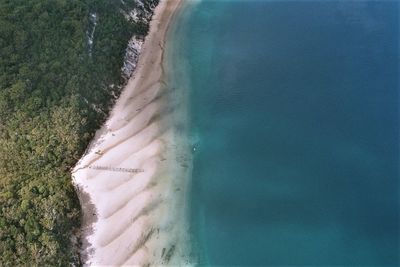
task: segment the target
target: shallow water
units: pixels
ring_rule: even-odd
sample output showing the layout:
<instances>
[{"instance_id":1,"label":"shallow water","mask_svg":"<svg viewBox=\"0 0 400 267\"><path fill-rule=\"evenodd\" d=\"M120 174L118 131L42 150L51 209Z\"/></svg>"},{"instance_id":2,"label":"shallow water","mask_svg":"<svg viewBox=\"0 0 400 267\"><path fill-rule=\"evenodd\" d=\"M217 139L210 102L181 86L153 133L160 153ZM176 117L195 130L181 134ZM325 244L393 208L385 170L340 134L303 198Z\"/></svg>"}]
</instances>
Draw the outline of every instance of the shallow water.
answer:
<instances>
[{"instance_id":1,"label":"shallow water","mask_svg":"<svg viewBox=\"0 0 400 267\"><path fill-rule=\"evenodd\" d=\"M399 63L398 36L399 4L395 1L205 1L193 7L184 27L176 33L182 53L187 61L191 84L190 95L191 136L195 151L194 155L191 200L191 218L192 233L201 255L201 263L207 265L399 265L399 86L398 81Z\"/></svg>"}]
</instances>

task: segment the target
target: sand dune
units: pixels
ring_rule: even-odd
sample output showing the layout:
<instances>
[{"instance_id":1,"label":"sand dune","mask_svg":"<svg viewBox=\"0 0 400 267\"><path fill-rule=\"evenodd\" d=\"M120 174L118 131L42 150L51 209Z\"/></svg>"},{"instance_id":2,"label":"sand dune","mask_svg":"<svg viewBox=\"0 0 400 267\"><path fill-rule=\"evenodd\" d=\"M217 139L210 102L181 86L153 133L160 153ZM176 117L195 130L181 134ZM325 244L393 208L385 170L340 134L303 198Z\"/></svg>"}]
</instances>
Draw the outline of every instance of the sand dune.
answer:
<instances>
[{"instance_id":1,"label":"sand dune","mask_svg":"<svg viewBox=\"0 0 400 267\"><path fill-rule=\"evenodd\" d=\"M187 147L180 142L175 123L176 113L182 111L168 99L172 88L167 84L163 65L165 37L172 17L181 4L180 0L163 0L156 9L149 33L143 47L136 71L128 83L105 125L98 132L87 153L80 161L73 171L74 181L80 193L84 216L83 236L87 239L83 253L86 265L188 265L190 250L187 234L185 207L185 197L190 169L190 157Z\"/></svg>"}]
</instances>

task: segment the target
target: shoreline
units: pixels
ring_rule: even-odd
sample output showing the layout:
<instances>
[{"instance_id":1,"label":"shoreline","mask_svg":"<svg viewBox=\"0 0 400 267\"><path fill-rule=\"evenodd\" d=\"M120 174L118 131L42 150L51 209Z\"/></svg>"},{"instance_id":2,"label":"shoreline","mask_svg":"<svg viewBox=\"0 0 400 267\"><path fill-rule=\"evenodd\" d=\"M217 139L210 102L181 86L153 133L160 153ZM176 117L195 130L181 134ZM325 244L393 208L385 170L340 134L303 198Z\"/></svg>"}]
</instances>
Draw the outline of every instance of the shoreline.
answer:
<instances>
[{"instance_id":1,"label":"shoreline","mask_svg":"<svg viewBox=\"0 0 400 267\"><path fill-rule=\"evenodd\" d=\"M189 148L179 140L183 137L176 128L175 118L182 109L169 102L170 92L176 90L169 86L164 68L165 43L170 27L183 5L183 0L161 0L154 13L149 32L144 42L136 69L113 108L105 124L98 130L87 151L73 170L73 181L80 199L83 213L82 233L83 243L82 259L86 265L107 265L190 264L190 247L187 229L185 200L187 188L187 181L191 171L191 158ZM122 170L142 169L143 172L129 172Z\"/></svg>"}]
</instances>

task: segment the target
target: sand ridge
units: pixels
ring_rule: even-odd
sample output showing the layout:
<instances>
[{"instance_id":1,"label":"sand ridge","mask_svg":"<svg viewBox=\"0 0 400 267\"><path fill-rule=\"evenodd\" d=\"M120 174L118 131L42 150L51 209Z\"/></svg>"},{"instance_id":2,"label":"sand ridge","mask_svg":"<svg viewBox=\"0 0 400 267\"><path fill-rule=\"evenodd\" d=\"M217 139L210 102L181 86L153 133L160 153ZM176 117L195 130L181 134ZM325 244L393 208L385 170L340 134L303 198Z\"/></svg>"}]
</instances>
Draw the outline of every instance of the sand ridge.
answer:
<instances>
[{"instance_id":1,"label":"sand ridge","mask_svg":"<svg viewBox=\"0 0 400 267\"><path fill-rule=\"evenodd\" d=\"M171 89L166 81L163 66L165 39L172 16L182 4L182 0L162 0L157 7L150 27L150 31L143 46L137 68L117 102L108 120L98 132L87 153L79 162L73 172L73 180L80 193L84 217L84 225L83 234L87 242L83 258L86 265L104 266L137 265L143 266L154 265L190 265L190 248L187 232L185 198L191 167L189 150L180 142L174 122L175 115L179 108L172 105L168 99ZM143 170L139 172L128 171L133 169Z\"/></svg>"}]
</instances>

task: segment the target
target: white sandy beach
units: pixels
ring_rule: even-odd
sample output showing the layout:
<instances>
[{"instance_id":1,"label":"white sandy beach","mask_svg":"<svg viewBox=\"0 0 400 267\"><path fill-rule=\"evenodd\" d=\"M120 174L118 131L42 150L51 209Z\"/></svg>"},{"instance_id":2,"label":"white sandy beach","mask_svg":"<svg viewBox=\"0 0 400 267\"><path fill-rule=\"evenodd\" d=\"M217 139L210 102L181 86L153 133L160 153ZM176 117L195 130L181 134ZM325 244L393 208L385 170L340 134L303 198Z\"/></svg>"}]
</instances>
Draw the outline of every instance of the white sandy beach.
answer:
<instances>
[{"instance_id":1,"label":"white sandy beach","mask_svg":"<svg viewBox=\"0 0 400 267\"><path fill-rule=\"evenodd\" d=\"M162 0L157 7L139 59L138 66L112 111L108 120L98 132L87 153L80 161L73 171L74 182L80 194L84 217L83 235L86 239L84 255L85 264L99 266L144 265L188 265L190 250L187 233L185 198L191 166L190 154L187 147L179 140L180 136L173 121L179 109L167 101L170 88L166 80L163 66L165 39L172 17L181 4L181 0Z\"/></svg>"}]
</instances>

